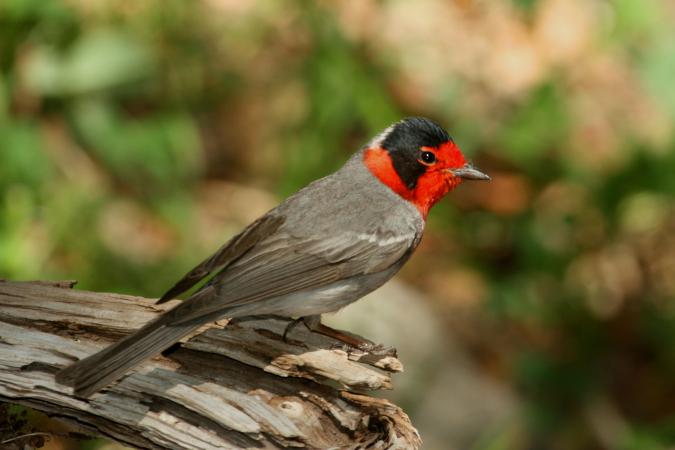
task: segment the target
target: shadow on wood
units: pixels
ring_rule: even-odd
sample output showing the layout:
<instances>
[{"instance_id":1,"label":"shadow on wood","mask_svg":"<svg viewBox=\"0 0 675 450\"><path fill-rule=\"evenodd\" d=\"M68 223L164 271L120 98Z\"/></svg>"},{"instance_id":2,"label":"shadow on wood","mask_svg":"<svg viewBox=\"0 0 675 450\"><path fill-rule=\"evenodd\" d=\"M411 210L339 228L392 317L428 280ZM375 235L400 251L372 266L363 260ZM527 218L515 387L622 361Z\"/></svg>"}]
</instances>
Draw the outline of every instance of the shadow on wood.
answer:
<instances>
[{"instance_id":1,"label":"shadow on wood","mask_svg":"<svg viewBox=\"0 0 675 450\"><path fill-rule=\"evenodd\" d=\"M336 341L300 326L294 328L285 342L281 336L290 320L272 317L241 320L226 326L215 324L203 328L176 349L146 362L121 380L88 399L75 398L70 388L57 384L52 377L55 372L72 362L96 351L136 329L175 304L155 305L153 299L121 295L72 290L73 282L0 282L0 400L25 405L72 424L79 432L103 436L134 447L158 449L261 448L295 447L303 448L382 448L417 449L421 444L419 436L402 410L388 401L366 395L363 391L392 388L390 373L403 370L400 362L392 355L344 351Z\"/></svg>"}]
</instances>

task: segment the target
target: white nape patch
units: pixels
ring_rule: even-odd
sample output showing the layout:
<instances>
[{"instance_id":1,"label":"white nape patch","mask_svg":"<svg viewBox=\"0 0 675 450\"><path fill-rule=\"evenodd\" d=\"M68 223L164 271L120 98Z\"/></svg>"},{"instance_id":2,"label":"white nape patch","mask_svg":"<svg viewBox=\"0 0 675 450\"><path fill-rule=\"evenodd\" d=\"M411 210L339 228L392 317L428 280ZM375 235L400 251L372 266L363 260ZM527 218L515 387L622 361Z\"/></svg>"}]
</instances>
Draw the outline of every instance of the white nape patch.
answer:
<instances>
[{"instance_id":1,"label":"white nape patch","mask_svg":"<svg viewBox=\"0 0 675 450\"><path fill-rule=\"evenodd\" d=\"M375 234L365 234L361 233L356 235L357 239L377 244L380 246L385 246L400 242L408 242L414 239L414 234L408 234L397 236L393 236L382 239L381 237Z\"/></svg>"},{"instance_id":2,"label":"white nape patch","mask_svg":"<svg viewBox=\"0 0 675 450\"><path fill-rule=\"evenodd\" d=\"M381 146L381 144L386 138L393 129L394 128L396 124L392 124L380 133L373 138L367 145L367 148L377 148Z\"/></svg>"}]
</instances>

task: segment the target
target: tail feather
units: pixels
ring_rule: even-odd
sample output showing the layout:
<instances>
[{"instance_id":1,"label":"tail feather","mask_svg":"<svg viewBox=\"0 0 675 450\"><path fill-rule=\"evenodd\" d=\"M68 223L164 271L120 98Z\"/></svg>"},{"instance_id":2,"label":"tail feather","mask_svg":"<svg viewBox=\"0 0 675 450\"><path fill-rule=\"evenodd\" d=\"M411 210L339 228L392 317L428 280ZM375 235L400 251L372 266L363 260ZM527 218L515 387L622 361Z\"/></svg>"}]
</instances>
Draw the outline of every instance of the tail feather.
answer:
<instances>
[{"instance_id":1,"label":"tail feather","mask_svg":"<svg viewBox=\"0 0 675 450\"><path fill-rule=\"evenodd\" d=\"M119 378L128 370L146 359L159 353L167 348L184 336L196 329L200 325L190 324L173 326L164 324L164 318L160 317L131 335L108 347L67 367L56 374L55 379L61 384L72 386L76 395L87 397Z\"/></svg>"}]
</instances>

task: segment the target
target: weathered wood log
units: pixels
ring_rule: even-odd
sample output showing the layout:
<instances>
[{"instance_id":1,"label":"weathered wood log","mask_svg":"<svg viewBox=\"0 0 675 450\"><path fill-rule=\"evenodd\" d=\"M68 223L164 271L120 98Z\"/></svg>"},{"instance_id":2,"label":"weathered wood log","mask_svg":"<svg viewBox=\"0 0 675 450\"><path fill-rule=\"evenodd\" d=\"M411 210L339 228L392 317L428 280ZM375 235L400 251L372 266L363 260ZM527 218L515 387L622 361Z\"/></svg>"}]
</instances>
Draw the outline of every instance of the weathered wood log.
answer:
<instances>
[{"instance_id":1,"label":"weathered wood log","mask_svg":"<svg viewBox=\"0 0 675 450\"><path fill-rule=\"evenodd\" d=\"M183 344L143 364L130 374L89 399L73 397L71 389L54 382L53 374L59 369L133 331L173 304L155 305L153 299L70 289L72 282L0 282L0 400L28 406L75 425L78 432L103 436L134 447L158 449L267 448L289 447L308 448L388 448L415 449L422 445L419 436L402 410L386 400L369 396L362 391L391 388L390 373L402 370L401 364L391 352L349 352L330 338L309 332L304 326L293 327L286 342L281 336L289 321L281 318L253 318L228 324L205 327Z\"/></svg>"}]
</instances>

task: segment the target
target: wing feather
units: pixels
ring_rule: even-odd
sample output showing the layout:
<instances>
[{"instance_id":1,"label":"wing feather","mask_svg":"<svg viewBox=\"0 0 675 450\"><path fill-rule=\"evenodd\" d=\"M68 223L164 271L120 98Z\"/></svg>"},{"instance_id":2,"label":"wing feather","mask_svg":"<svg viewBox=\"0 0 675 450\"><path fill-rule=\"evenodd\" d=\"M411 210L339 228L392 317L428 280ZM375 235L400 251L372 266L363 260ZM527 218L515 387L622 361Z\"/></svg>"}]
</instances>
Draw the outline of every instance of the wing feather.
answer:
<instances>
[{"instance_id":1,"label":"wing feather","mask_svg":"<svg viewBox=\"0 0 675 450\"><path fill-rule=\"evenodd\" d=\"M192 287L214 271L226 267L243 255L260 241L276 231L284 221L283 216L269 214L262 217L251 224L240 233L232 238L222 246L212 255L200 263L182 278L157 301L158 305L176 297Z\"/></svg>"},{"instance_id":2,"label":"wing feather","mask_svg":"<svg viewBox=\"0 0 675 450\"><path fill-rule=\"evenodd\" d=\"M214 290L214 295L207 298L203 296L195 299L194 304L184 309L171 325L178 325L197 321L206 316L210 316L229 308L249 304L306 290L310 290L331 284L339 280L381 271L390 267L406 255L415 241L415 235L380 240L371 235L357 235L353 233L345 233L326 240L300 239L295 238L286 240L287 246L281 246L276 242L272 242L270 248L266 248L266 242L262 242L248 254L220 272L207 285Z\"/></svg>"}]
</instances>

